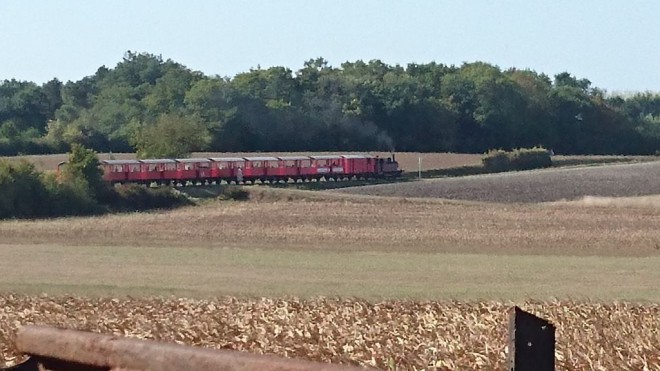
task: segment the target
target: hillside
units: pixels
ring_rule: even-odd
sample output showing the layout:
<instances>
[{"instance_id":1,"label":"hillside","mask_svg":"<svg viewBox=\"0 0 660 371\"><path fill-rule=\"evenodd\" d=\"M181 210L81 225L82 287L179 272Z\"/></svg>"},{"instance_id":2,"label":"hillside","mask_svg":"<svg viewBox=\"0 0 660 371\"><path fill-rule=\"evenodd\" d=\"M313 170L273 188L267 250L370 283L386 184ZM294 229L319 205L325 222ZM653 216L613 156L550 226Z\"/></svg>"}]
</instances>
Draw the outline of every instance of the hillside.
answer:
<instances>
[{"instance_id":1,"label":"hillside","mask_svg":"<svg viewBox=\"0 0 660 371\"><path fill-rule=\"evenodd\" d=\"M586 196L627 197L660 194L660 161L644 163L609 165L593 167L582 167L493 174L464 177L427 180L413 182L345 188L333 192L383 196L437 198L510 203L520 202L524 203L545 202L564 200L575 200Z\"/></svg>"}]
</instances>

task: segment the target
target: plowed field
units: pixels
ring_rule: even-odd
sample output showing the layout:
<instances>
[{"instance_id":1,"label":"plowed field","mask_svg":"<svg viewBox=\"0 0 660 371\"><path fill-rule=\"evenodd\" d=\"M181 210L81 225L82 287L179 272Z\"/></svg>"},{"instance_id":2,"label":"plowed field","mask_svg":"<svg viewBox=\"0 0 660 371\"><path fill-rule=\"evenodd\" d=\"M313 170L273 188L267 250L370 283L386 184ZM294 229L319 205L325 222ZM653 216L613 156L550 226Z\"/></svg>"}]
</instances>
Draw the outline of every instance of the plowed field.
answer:
<instances>
[{"instance_id":1,"label":"plowed field","mask_svg":"<svg viewBox=\"0 0 660 371\"><path fill-rule=\"evenodd\" d=\"M655 162L544 170L493 174L455 178L426 180L413 182L345 188L332 191L356 194L399 197L416 197L454 199L507 203L516 202L529 203L579 199L586 196L625 197L660 194L660 162Z\"/></svg>"}]
</instances>

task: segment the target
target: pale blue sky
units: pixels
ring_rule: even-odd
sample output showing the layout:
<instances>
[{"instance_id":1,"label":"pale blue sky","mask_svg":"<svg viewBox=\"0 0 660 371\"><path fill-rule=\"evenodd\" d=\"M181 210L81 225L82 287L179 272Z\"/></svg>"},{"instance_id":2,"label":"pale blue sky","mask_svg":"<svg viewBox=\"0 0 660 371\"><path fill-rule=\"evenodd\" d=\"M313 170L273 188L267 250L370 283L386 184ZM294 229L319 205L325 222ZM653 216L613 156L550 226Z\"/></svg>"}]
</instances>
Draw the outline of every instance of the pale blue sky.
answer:
<instances>
[{"instance_id":1,"label":"pale blue sky","mask_svg":"<svg viewBox=\"0 0 660 371\"><path fill-rule=\"evenodd\" d=\"M41 83L55 77L64 81L77 80L92 74L102 65L114 68L127 50L159 54L204 73L231 76L257 66L268 67L281 64L297 71L307 59L323 56L335 67L346 61L378 59L391 64L424 63L432 61L459 65L463 62L484 61L506 68L528 68L551 75L565 71L592 81L594 85L610 92L660 90L660 1L652 0L556 0L552 1L522 0L434 0L334 0L330 1L282 0L221 1L205 0L172 1L14 0L0 0L0 79L13 78Z\"/></svg>"}]
</instances>

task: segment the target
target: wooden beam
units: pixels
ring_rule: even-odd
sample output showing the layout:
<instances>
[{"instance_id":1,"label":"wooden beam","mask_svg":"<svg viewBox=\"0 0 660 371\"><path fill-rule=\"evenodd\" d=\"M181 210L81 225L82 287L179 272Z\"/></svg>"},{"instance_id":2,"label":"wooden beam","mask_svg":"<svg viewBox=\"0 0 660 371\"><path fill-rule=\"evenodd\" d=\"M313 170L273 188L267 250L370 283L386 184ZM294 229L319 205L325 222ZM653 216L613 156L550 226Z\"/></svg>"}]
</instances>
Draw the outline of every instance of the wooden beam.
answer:
<instances>
[{"instance_id":1,"label":"wooden beam","mask_svg":"<svg viewBox=\"0 0 660 371\"><path fill-rule=\"evenodd\" d=\"M18 330L16 341L17 350L33 356L48 369L48 360L70 362L73 370L78 368L73 365L84 366L91 370L99 369L158 370L166 371L183 370L235 371L254 370L274 371L279 370L301 371L305 370L344 371L361 369L356 367L291 359L267 355L260 355L236 351L199 348L171 343L167 343L86 332L35 326L25 326ZM60 366L52 369L66 369Z\"/></svg>"}]
</instances>

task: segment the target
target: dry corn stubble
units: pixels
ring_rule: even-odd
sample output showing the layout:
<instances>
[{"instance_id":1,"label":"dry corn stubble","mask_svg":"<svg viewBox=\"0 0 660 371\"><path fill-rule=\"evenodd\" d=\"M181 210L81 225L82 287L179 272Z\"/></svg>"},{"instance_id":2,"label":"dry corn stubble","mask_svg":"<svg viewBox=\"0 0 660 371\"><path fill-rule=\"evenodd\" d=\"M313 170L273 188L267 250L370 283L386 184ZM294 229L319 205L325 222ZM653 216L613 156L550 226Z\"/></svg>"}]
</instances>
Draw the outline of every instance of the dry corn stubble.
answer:
<instances>
[{"instance_id":1,"label":"dry corn stubble","mask_svg":"<svg viewBox=\"0 0 660 371\"><path fill-rule=\"evenodd\" d=\"M0 364L20 361L21 357L12 346L16 329L23 324L41 324L192 345L280 355L317 361L403 369L503 369L506 351L507 312L511 304L492 302L481 303L392 301L373 303L356 299L338 299L318 298L306 300L296 298L256 299L227 297L209 300L197 300L170 298L96 298L5 295L0 298ZM522 307L552 321L557 327L557 368L566 370L605 369L636 370L660 370L660 333L658 329L660 306L656 304L641 305L625 303L605 304L551 301L523 303Z\"/></svg>"}]
</instances>

